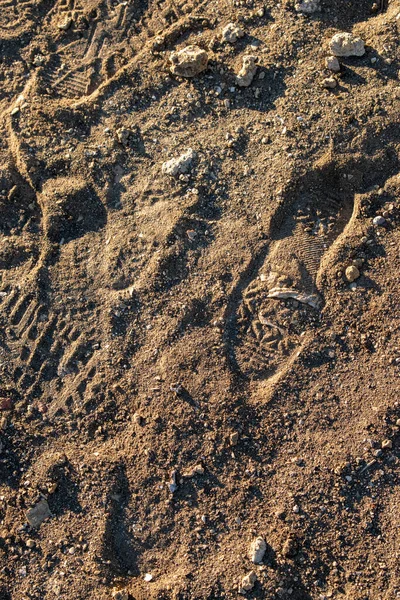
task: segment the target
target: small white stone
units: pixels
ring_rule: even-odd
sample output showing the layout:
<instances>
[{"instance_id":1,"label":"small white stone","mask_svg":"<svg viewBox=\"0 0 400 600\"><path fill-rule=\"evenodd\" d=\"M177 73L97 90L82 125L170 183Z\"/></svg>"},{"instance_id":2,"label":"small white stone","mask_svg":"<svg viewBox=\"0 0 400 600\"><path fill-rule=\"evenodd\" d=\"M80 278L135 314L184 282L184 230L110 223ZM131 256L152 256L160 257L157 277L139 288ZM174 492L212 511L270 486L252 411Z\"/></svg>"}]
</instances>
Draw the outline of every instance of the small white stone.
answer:
<instances>
[{"instance_id":1,"label":"small white stone","mask_svg":"<svg viewBox=\"0 0 400 600\"><path fill-rule=\"evenodd\" d=\"M162 172L167 175L171 176L175 176L186 173L190 170L193 160L196 158L196 154L190 147L187 151L177 158L173 158L168 161L164 162L162 166Z\"/></svg>"},{"instance_id":2,"label":"small white stone","mask_svg":"<svg viewBox=\"0 0 400 600\"><path fill-rule=\"evenodd\" d=\"M251 561L255 564L260 564L262 561L266 551L266 544L265 540L261 537L257 537L252 543L250 549L250 557Z\"/></svg>"},{"instance_id":3,"label":"small white stone","mask_svg":"<svg viewBox=\"0 0 400 600\"><path fill-rule=\"evenodd\" d=\"M171 67L170 66L171 73L183 77L190 78L196 76L207 68L208 64L208 55L204 50L194 45L190 45L177 52L172 52L170 57Z\"/></svg>"},{"instance_id":4,"label":"small white stone","mask_svg":"<svg viewBox=\"0 0 400 600\"><path fill-rule=\"evenodd\" d=\"M256 581L257 581L257 577L256 572L252 571L247 574L247 575L243 577L239 586L238 592L243 595L252 590Z\"/></svg>"},{"instance_id":5,"label":"small white stone","mask_svg":"<svg viewBox=\"0 0 400 600\"><path fill-rule=\"evenodd\" d=\"M295 6L295 10L298 12L305 14L312 14L320 10L320 4L319 0L301 0L303 1L297 3Z\"/></svg>"},{"instance_id":6,"label":"small white stone","mask_svg":"<svg viewBox=\"0 0 400 600\"><path fill-rule=\"evenodd\" d=\"M245 55L243 58L242 67L236 78L238 85L242 87L248 87L252 82L256 72L257 68L256 61L256 57L252 55Z\"/></svg>"},{"instance_id":7,"label":"small white stone","mask_svg":"<svg viewBox=\"0 0 400 600\"><path fill-rule=\"evenodd\" d=\"M334 35L331 40L329 45L331 53L335 56L344 57L357 56L359 57L365 55L365 49L363 40L361 38L357 37L350 33L345 32L341 32Z\"/></svg>"},{"instance_id":8,"label":"small white stone","mask_svg":"<svg viewBox=\"0 0 400 600\"><path fill-rule=\"evenodd\" d=\"M153 580L153 575L149 573L146 573L144 577L144 580L147 582L149 582Z\"/></svg>"},{"instance_id":9,"label":"small white stone","mask_svg":"<svg viewBox=\"0 0 400 600\"><path fill-rule=\"evenodd\" d=\"M340 71L340 64L336 56L327 56L325 60L325 65L327 69L332 71L336 73Z\"/></svg>"},{"instance_id":10,"label":"small white stone","mask_svg":"<svg viewBox=\"0 0 400 600\"><path fill-rule=\"evenodd\" d=\"M244 32L241 27L234 23L229 23L223 28L221 36L223 42L227 42L232 44L236 42L240 38L244 36Z\"/></svg>"}]
</instances>

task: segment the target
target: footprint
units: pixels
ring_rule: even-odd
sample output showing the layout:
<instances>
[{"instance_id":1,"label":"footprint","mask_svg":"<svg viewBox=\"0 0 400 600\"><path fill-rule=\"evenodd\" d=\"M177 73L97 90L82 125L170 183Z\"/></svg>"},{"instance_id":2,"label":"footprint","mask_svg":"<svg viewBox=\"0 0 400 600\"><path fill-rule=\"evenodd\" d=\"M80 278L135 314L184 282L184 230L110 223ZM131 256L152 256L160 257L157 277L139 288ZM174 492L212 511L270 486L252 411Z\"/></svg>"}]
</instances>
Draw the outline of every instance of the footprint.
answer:
<instances>
[{"instance_id":1,"label":"footprint","mask_svg":"<svg viewBox=\"0 0 400 600\"><path fill-rule=\"evenodd\" d=\"M255 268L250 272L247 282L243 283L237 304L236 329L231 350L231 358L236 369L249 378L264 379L274 374L282 364L286 363L300 345L305 331L317 322L322 300L317 284L321 260L329 248L345 227L352 215L354 194L349 191L340 191L339 172L335 176L338 180L335 186L332 180L332 168L326 167L320 171L316 171L293 193L293 200L288 200L286 211L278 224L273 225L268 248Z\"/></svg>"},{"instance_id":2,"label":"footprint","mask_svg":"<svg viewBox=\"0 0 400 600\"><path fill-rule=\"evenodd\" d=\"M125 2L115 5L111 2L100 2L88 9L84 9L82 4L71 0L61 0L50 20L50 29L58 28L60 22L68 24L67 30L59 35L57 50L40 70L39 79L39 88L54 97L64 98L77 101L93 94L98 88L112 79L132 58L149 52L145 47L150 39L154 38L160 47L174 40L188 30L204 26L205 21L199 19L197 23L191 21L188 15L199 9L205 2L196 3L167 0L160 0L150 9L145 10L146 3L140 4L129 4ZM77 27L80 21L86 25L82 29L83 37L68 43L65 38L69 31ZM181 21L181 27L175 27Z\"/></svg>"}]
</instances>

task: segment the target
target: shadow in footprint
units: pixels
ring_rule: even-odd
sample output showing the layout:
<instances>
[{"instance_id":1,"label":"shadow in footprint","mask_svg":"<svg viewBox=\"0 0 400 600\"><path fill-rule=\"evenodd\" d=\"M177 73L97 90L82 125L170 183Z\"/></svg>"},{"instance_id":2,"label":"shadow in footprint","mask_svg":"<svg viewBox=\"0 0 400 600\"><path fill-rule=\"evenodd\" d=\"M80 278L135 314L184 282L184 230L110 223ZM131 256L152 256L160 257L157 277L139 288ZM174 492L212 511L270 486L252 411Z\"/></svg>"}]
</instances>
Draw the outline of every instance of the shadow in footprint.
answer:
<instances>
[{"instance_id":1,"label":"shadow in footprint","mask_svg":"<svg viewBox=\"0 0 400 600\"><path fill-rule=\"evenodd\" d=\"M129 529L128 519L126 513L131 496L129 484L124 464L119 464L115 467L113 475L114 481L109 499L110 504L104 536L103 549L103 558L107 560L113 575L116 574L121 576L128 575L139 576L138 562L138 558L142 550L140 543L133 536Z\"/></svg>"}]
</instances>

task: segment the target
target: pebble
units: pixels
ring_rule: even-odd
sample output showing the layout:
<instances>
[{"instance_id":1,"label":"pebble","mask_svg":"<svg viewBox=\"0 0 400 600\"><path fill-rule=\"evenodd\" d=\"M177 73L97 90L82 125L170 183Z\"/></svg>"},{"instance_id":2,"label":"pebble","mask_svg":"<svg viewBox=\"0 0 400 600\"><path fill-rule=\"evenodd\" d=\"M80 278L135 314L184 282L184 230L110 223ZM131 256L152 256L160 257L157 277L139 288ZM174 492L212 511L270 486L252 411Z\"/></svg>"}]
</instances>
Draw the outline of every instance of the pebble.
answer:
<instances>
[{"instance_id":1,"label":"pebble","mask_svg":"<svg viewBox=\"0 0 400 600\"><path fill-rule=\"evenodd\" d=\"M191 78L197 75L206 69L208 65L208 54L202 49L195 45L190 45L177 52L172 52L170 56L171 67L170 68L172 74L187 78Z\"/></svg>"},{"instance_id":2,"label":"pebble","mask_svg":"<svg viewBox=\"0 0 400 600\"><path fill-rule=\"evenodd\" d=\"M256 57L252 55L245 55L243 58L242 67L236 78L238 85L242 87L248 87L252 82L256 72L257 68L256 61Z\"/></svg>"},{"instance_id":3,"label":"pebble","mask_svg":"<svg viewBox=\"0 0 400 600\"><path fill-rule=\"evenodd\" d=\"M50 508L46 500L43 497L33 508L29 509L26 513L26 517L28 522L33 528L38 529L45 519L51 516Z\"/></svg>"},{"instance_id":4,"label":"pebble","mask_svg":"<svg viewBox=\"0 0 400 600\"><path fill-rule=\"evenodd\" d=\"M341 32L334 35L331 40L329 46L331 52L334 56L338 57L363 56L365 53L365 49L363 40L361 38L357 37L350 33L345 32Z\"/></svg>"},{"instance_id":5,"label":"pebble","mask_svg":"<svg viewBox=\"0 0 400 600\"><path fill-rule=\"evenodd\" d=\"M223 42L227 42L232 44L236 42L240 38L244 37L244 32L241 27L234 23L228 23L222 31L221 37Z\"/></svg>"},{"instance_id":6,"label":"pebble","mask_svg":"<svg viewBox=\"0 0 400 600\"><path fill-rule=\"evenodd\" d=\"M347 266L345 273L346 278L350 283L355 281L360 275L360 271L359 270L356 266L352 265L348 267Z\"/></svg>"},{"instance_id":7,"label":"pebble","mask_svg":"<svg viewBox=\"0 0 400 600\"><path fill-rule=\"evenodd\" d=\"M26 543L26 546L30 549L34 548L36 544L35 545L35 541L31 539L28 539Z\"/></svg>"},{"instance_id":8,"label":"pebble","mask_svg":"<svg viewBox=\"0 0 400 600\"><path fill-rule=\"evenodd\" d=\"M327 56L325 60L325 65L327 69L332 71L336 73L340 71L340 64L336 56Z\"/></svg>"},{"instance_id":9,"label":"pebble","mask_svg":"<svg viewBox=\"0 0 400 600\"><path fill-rule=\"evenodd\" d=\"M124 146L127 146L129 142L129 138L131 134L131 131L123 127L117 130L116 133L118 141Z\"/></svg>"},{"instance_id":10,"label":"pebble","mask_svg":"<svg viewBox=\"0 0 400 600\"><path fill-rule=\"evenodd\" d=\"M260 564L264 557L266 550L266 544L265 540L261 537L257 537L252 543L250 547L250 557L251 561L255 564Z\"/></svg>"},{"instance_id":11,"label":"pebble","mask_svg":"<svg viewBox=\"0 0 400 600\"><path fill-rule=\"evenodd\" d=\"M298 514L300 511L300 509L298 505L293 506L293 509L292 509L295 514Z\"/></svg>"},{"instance_id":12,"label":"pebble","mask_svg":"<svg viewBox=\"0 0 400 600\"><path fill-rule=\"evenodd\" d=\"M245 595L248 592L252 590L257 580L257 576L255 572L251 571L246 575L244 576L239 585L239 589L238 590L239 594Z\"/></svg>"},{"instance_id":13,"label":"pebble","mask_svg":"<svg viewBox=\"0 0 400 600\"><path fill-rule=\"evenodd\" d=\"M379 215L375 217L374 216L373 223L376 226L382 226L386 224L386 220L383 216Z\"/></svg>"},{"instance_id":14,"label":"pebble","mask_svg":"<svg viewBox=\"0 0 400 600\"><path fill-rule=\"evenodd\" d=\"M162 166L162 173L174 177L181 174L188 173L191 169L192 164L197 155L190 147L187 151L177 158L173 158L168 161L164 162Z\"/></svg>"},{"instance_id":15,"label":"pebble","mask_svg":"<svg viewBox=\"0 0 400 600\"><path fill-rule=\"evenodd\" d=\"M337 81L334 77L328 77L323 80L323 86L328 89L333 89L336 87L337 87L338 82Z\"/></svg>"},{"instance_id":16,"label":"pebble","mask_svg":"<svg viewBox=\"0 0 400 600\"><path fill-rule=\"evenodd\" d=\"M171 493L174 493L177 489L178 488L177 481L177 472L175 469L171 474L171 478L169 484L169 489Z\"/></svg>"},{"instance_id":17,"label":"pebble","mask_svg":"<svg viewBox=\"0 0 400 600\"><path fill-rule=\"evenodd\" d=\"M391 449L393 446L393 444L391 440L390 439L386 439L382 441L382 449Z\"/></svg>"},{"instance_id":18,"label":"pebble","mask_svg":"<svg viewBox=\"0 0 400 600\"><path fill-rule=\"evenodd\" d=\"M153 575L150 573L146 573L144 576L144 581L149 582L151 582L153 579Z\"/></svg>"},{"instance_id":19,"label":"pebble","mask_svg":"<svg viewBox=\"0 0 400 600\"><path fill-rule=\"evenodd\" d=\"M237 445L239 439L239 435L238 432L233 432L230 436L230 444L233 446Z\"/></svg>"},{"instance_id":20,"label":"pebble","mask_svg":"<svg viewBox=\"0 0 400 600\"><path fill-rule=\"evenodd\" d=\"M302 2L296 3L295 8L296 11L305 14L312 14L320 10L320 1L318 0L303 0Z\"/></svg>"}]
</instances>

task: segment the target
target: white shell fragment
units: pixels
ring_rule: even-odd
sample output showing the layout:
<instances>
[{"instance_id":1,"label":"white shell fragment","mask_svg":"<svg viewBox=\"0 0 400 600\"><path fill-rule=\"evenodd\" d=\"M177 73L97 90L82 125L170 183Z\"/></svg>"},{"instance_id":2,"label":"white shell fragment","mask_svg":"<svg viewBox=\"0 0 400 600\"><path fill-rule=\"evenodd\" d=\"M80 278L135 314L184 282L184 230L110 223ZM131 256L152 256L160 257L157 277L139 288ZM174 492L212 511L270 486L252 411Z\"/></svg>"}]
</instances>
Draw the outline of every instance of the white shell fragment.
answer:
<instances>
[{"instance_id":1,"label":"white shell fragment","mask_svg":"<svg viewBox=\"0 0 400 600\"><path fill-rule=\"evenodd\" d=\"M308 295L300 292L294 289L288 288L274 288L269 291L267 298L286 299L294 299L302 303L307 304L316 309L320 308L321 304L321 297L317 294L312 294Z\"/></svg>"}]
</instances>

